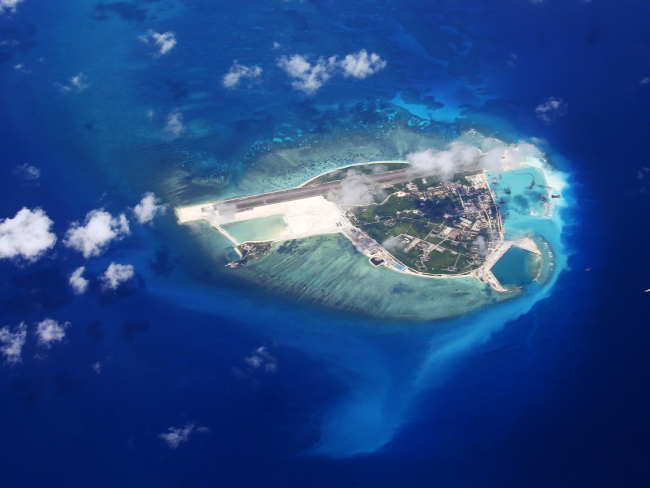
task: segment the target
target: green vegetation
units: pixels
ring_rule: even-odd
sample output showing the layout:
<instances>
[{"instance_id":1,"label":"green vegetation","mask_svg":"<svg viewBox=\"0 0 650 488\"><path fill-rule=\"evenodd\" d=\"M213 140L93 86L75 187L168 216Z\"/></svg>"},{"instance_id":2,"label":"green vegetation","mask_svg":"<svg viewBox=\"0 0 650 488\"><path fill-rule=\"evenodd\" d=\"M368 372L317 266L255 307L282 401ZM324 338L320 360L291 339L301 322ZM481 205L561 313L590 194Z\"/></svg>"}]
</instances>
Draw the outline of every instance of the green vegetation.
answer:
<instances>
[{"instance_id":1,"label":"green vegetation","mask_svg":"<svg viewBox=\"0 0 650 488\"><path fill-rule=\"evenodd\" d=\"M333 171L320 176L310 182L309 186L314 185L318 185L344 179L347 175L349 171L354 171L359 174L374 174L383 173L387 171L393 171L406 168L411 165L408 163L402 163L397 162L393 163L370 164L360 165L355 165L337 169Z\"/></svg>"},{"instance_id":2,"label":"green vegetation","mask_svg":"<svg viewBox=\"0 0 650 488\"><path fill-rule=\"evenodd\" d=\"M482 170L476 170L474 171L467 171L461 172L454 174L454 175L451 181L454 182L459 182L462 184L466 185L470 185L469 181L464 177L467 176L473 176L482 173Z\"/></svg>"},{"instance_id":3,"label":"green vegetation","mask_svg":"<svg viewBox=\"0 0 650 488\"><path fill-rule=\"evenodd\" d=\"M417 205L410 196L403 197L391 196L384 204L378 205L357 206L352 209L353 214L362 222L366 223L375 222L375 217L395 217L398 211L401 212L405 210L413 210L417 209Z\"/></svg>"},{"instance_id":4,"label":"green vegetation","mask_svg":"<svg viewBox=\"0 0 650 488\"><path fill-rule=\"evenodd\" d=\"M395 236L396 236L407 233L407 231L410 227L412 223L407 221L405 222L395 226L392 231L391 234Z\"/></svg>"},{"instance_id":5,"label":"green vegetation","mask_svg":"<svg viewBox=\"0 0 650 488\"><path fill-rule=\"evenodd\" d=\"M389 236L389 232L392 236L392 228L386 226L379 222L375 223L367 224L360 226L369 236L379 243L383 243Z\"/></svg>"},{"instance_id":6,"label":"green vegetation","mask_svg":"<svg viewBox=\"0 0 650 488\"><path fill-rule=\"evenodd\" d=\"M425 239L425 240L433 244L438 244L442 242L444 240L441 238L433 236L430 236Z\"/></svg>"},{"instance_id":7,"label":"green vegetation","mask_svg":"<svg viewBox=\"0 0 650 488\"><path fill-rule=\"evenodd\" d=\"M417 185L419 191L424 191L429 188L434 187L440 184L441 182L435 178L431 177L427 177L423 178L418 178L412 182Z\"/></svg>"},{"instance_id":8,"label":"green vegetation","mask_svg":"<svg viewBox=\"0 0 650 488\"><path fill-rule=\"evenodd\" d=\"M404 192L402 196L392 195L382 204L375 204L352 207L349 212L355 224L377 242L383 244L391 237L399 237L403 239L405 235L422 240L415 245L399 242L388 251L399 261L412 270L430 274L454 274L468 272L478 266L470 264L474 258L469 246L477 235L457 226L457 217L464 214L465 208L458 195L463 192L463 200L475 209L479 207L475 200L483 191L475 191L466 176L480 174L479 170L455 174L452 181L461 185L449 190L434 178L420 177L411 181L418 189L409 190L406 183L394 185L391 190ZM441 234L442 230L448 226L460 230L460 235L452 237ZM427 243L440 246L440 250L427 248ZM477 210L473 210L473 214L466 216L474 222ZM480 234L487 234L486 230L482 229ZM445 215L455 215L451 219Z\"/></svg>"},{"instance_id":9,"label":"green vegetation","mask_svg":"<svg viewBox=\"0 0 650 488\"><path fill-rule=\"evenodd\" d=\"M241 253L242 257L237 260L227 264L226 266L232 268L237 268L258 259L272 251L272 242L258 242L248 244L246 242L235 247Z\"/></svg>"},{"instance_id":10,"label":"green vegetation","mask_svg":"<svg viewBox=\"0 0 650 488\"><path fill-rule=\"evenodd\" d=\"M458 256L457 255L453 255L448 251L440 252L434 251L429 254L429 260L425 262L425 266L429 272L438 273L443 272L445 268L449 267L454 265Z\"/></svg>"},{"instance_id":11,"label":"green vegetation","mask_svg":"<svg viewBox=\"0 0 650 488\"><path fill-rule=\"evenodd\" d=\"M431 231L428 220L414 220L411 225L407 233L412 236L422 239L424 239L428 236Z\"/></svg>"},{"instance_id":12,"label":"green vegetation","mask_svg":"<svg viewBox=\"0 0 650 488\"><path fill-rule=\"evenodd\" d=\"M460 252L465 251L465 248L460 244L456 241L444 240L440 245L440 246L453 251Z\"/></svg>"},{"instance_id":13,"label":"green vegetation","mask_svg":"<svg viewBox=\"0 0 650 488\"><path fill-rule=\"evenodd\" d=\"M412 249L409 253L405 253L403 249L396 249L394 248L389 251L394 257L408 267L412 269L418 269L417 264L420 262L418 258L422 255L422 251Z\"/></svg>"},{"instance_id":14,"label":"green vegetation","mask_svg":"<svg viewBox=\"0 0 650 488\"><path fill-rule=\"evenodd\" d=\"M484 206L492 200L485 199L486 190L476 190L468 180L467 176L480 174L481 170L456 173L451 182L443 184L434 177L418 177L407 183L396 184L389 188L384 189L387 195L383 203L353 206L347 210L347 215L353 224L382 246L390 238L387 249L393 257L411 270L428 274L453 274L464 273L476 268L472 261L480 262L482 258L471 244L476 238L478 232L488 241L493 238L485 227ZM227 266L238 267L272 252L271 242L243 243L238 248L243 257ZM342 179L353 170L361 174L374 174L378 165L350 166L323 175L309 184L320 184ZM298 254L302 252L296 241L292 240L275 246L277 254ZM375 253L376 247L368 239L358 239L359 251ZM408 163L386 163L384 172L409 167ZM459 223L461 217L480 224L474 232ZM446 227L452 227L454 232L443 233ZM410 242L406 236L419 240Z\"/></svg>"},{"instance_id":15,"label":"green vegetation","mask_svg":"<svg viewBox=\"0 0 650 488\"><path fill-rule=\"evenodd\" d=\"M477 268L479 266L472 266L469 259L464 255L460 255L457 263L456 266L461 272L466 271Z\"/></svg>"}]
</instances>

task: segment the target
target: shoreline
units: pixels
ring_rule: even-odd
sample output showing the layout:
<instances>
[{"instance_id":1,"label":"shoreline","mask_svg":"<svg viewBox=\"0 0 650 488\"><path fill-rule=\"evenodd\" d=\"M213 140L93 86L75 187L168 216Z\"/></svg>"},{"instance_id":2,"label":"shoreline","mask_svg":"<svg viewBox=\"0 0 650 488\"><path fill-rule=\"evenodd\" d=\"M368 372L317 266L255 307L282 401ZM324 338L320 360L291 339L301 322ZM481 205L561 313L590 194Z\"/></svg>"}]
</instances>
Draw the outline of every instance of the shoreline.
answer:
<instances>
[{"instance_id":1,"label":"shoreline","mask_svg":"<svg viewBox=\"0 0 650 488\"><path fill-rule=\"evenodd\" d=\"M494 192L490 187L487 175L488 169L483 169L481 173L493 204L497 210L495 218L488 217L490 227L494 227L499 235L499 243L487 257L482 265L473 270L455 274L428 274L413 270L394 257L391 253L360 229L356 228L347 218L345 210L321 196L302 198L281 203L271 203L233 212L229 217L223 216L227 221L221 222L221 216L216 206L220 201L213 201L208 203L175 208L176 221L181 225L202 219L219 232L231 242L240 258L243 256L237 247L243 244L275 243L329 234L342 234L351 242L356 250L368 258L368 265L375 267L382 266L397 272L414 276L437 279L472 278L500 293L509 293L514 291L503 287L490 270L511 247L515 246L542 256L542 252L530 238L531 234L524 238L509 242L505 238L506 233ZM271 215L283 215L289 233L262 240L248 240L240 242L219 225L262 218ZM342 166L313 177L295 188L302 188L323 175L351 167L374 164L405 163L401 161L374 161ZM277 192L265 192L250 197L263 197ZM374 258L384 261L379 265L374 265L369 261ZM524 163L520 166L531 166L545 173L544 169L528 163ZM242 214L246 214L244 218L239 218Z\"/></svg>"},{"instance_id":2,"label":"shoreline","mask_svg":"<svg viewBox=\"0 0 650 488\"><path fill-rule=\"evenodd\" d=\"M357 166L361 166L377 164L390 164L394 163L411 164L406 161L373 161L371 162L357 163L340 167L320 174L316 176L297 186L296 188L300 188L306 186L311 182L323 176L336 171L340 171L340 170Z\"/></svg>"}]
</instances>

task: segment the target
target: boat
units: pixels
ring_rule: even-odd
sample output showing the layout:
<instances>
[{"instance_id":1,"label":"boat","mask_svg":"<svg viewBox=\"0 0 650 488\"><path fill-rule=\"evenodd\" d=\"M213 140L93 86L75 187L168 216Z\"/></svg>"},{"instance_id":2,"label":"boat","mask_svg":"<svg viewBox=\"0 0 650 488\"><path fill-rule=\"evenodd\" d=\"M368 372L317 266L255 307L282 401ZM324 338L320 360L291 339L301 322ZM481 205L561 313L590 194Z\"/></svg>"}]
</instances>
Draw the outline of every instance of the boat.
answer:
<instances>
[{"instance_id":1,"label":"boat","mask_svg":"<svg viewBox=\"0 0 650 488\"><path fill-rule=\"evenodd\" d=\"M552 198L561 198L561 195L551 195Z\"/></svg>"},{"instance_id":2,"label":"boat","mask_svg":"<svg viewBox=\"0 0 650 488\"><path fill-rule=\"evenodd\" d=\"M507 188L504 190L506 194L511 194L511 192L510 188Z\"/></svg>"},{"instance_id":3,"label":"boat","mask_svg":"<svg viewBox=\"0 0 650 488\"><path fill-rule=\"evenodd\" d=\"M546 197L541 193L539 195L541 201L546 201Z\"/></svg>"}]
</instances>

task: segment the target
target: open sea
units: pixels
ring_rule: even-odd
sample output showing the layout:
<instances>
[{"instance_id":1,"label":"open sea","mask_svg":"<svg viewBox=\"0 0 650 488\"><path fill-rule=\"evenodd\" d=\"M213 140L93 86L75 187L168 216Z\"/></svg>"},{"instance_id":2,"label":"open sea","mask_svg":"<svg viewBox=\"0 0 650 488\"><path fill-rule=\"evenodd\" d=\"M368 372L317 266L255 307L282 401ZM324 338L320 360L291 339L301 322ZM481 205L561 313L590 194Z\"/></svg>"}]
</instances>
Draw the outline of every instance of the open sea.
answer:
<instances>
[{"instance_id":1,"label":"open sea","mask_svg":"<svg viewBox=\"0 0 650 488\"><path fill-rule=\"evenodd\" d=\"M26 327L19 361L11 362L5 347L0 368L0 487L550 487L647 487L650 483L650 327L650 255L645 251L650 235L650 2L639 0L476 0L436 1L244 0L237 2L190 0L0 0L0 340ZM177 225L173 207L293 187L336 167L368 161L403 160L410 151L445 150L452 141L476 137L532 143L544 153L523 170L504 172L495 189L513 188L503 208L508 239L532 233L543 255L537 283L529 282L539 265L514 247L494 271L505 283L525 287L505 297L472 279L431 280L374 268L340 235L302 239L238 270L223 267L237 257L230 242L206 224ZM128 218L130 231L88 257L64 244L69 228L97 209ZM7 240L9 221L22 209L43 209L58 240L34 261L8 256L7 249L36 243ZM531 176L563 193L549 219L536 191L527 190ZM361 74L344 72L346 55L375 52L383 63ZM149 191L168 209L141 226L133 210ZM283 231L283 218L272 216L266 228L233 224L233 233L245 239ZM114 290L107 289L105 274L112 263L133 267L133 276ZM64 336L44 343L36 327L48 318L64 325ZM304 55L313 75L291 75L289 60ZM76 295L68 280L82 265L87 291Z\"/></svg>"}]
</instances>

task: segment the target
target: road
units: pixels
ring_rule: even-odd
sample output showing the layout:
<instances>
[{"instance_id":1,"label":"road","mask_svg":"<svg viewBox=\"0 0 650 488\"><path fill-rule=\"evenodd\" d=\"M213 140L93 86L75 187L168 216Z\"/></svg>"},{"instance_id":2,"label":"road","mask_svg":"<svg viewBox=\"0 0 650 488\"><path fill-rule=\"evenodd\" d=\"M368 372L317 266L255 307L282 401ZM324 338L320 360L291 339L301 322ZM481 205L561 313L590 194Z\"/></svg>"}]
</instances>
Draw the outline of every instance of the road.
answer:
<instances>
[{"instance_id":1,"label":"road","mask_svg":"<svg viewBox=\"0 0 650 488\"><path fill-rule=\"evenodd\" d=\"M307 186L267 193L221 201L214 203L236 205L237 212L264 205L278 203L317 196L327 196L330 191L340 188L343 180L339 180L315 186ZM391 185L411 181L414 177L407 168L383 173L376 175L368 175L379 185Z\"/></svg>"}]
</instances>

